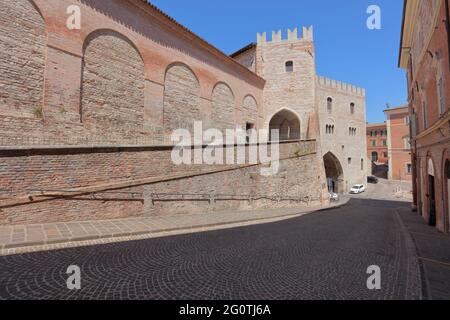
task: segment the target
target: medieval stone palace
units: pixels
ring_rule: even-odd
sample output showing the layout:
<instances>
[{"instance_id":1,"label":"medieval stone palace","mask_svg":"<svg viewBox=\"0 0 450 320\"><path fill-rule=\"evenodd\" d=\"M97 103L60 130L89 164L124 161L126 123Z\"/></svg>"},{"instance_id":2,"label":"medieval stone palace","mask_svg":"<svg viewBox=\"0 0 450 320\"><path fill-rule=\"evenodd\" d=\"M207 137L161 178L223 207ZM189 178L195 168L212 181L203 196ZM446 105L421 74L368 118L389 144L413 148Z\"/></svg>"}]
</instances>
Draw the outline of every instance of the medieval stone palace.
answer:
<instances>
[{"instance_id":1,"label":"medieval stone palace","mask_svg":"<svg viewBox=\"0 0 450 320\"><path fill-rule=\"evenodd\" d=\"M286 38L281 31L272 33L271 39L264 33L258 35L256 42L228 56L147 2L140 0L5 0L0 3L0 224L16 224L101 219L168 213L207 212L214 210L313 205L328 201L328 191L346 193L353 184L366 182L368 163L366 146L365 89L316 75L316 67L313 28L289 30ZM202 121L204 128L280 129L280 169L277 175L265 177L258 173L268 163L229 165L175 165L171 160L170 134L178 128L192 129L194 121ZM80 28L68 28L68 18L79 10ZM206 146L191 145L193 149Z\"/></svg>"}]
</instances>

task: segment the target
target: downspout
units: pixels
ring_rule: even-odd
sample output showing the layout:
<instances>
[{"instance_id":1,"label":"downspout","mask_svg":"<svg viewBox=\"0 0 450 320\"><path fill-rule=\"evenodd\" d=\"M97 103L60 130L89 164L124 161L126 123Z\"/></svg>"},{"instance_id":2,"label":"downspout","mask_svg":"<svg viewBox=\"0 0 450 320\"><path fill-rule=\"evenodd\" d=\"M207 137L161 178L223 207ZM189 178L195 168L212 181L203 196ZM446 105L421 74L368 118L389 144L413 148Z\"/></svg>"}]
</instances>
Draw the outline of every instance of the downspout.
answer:
<instances>
[{"instance_id":1,"label":"downspout","mask_svg":"<svg viewBox=\"0 0 450 320\"><path fill-rule=\"evenodd\" d=\"M450 54L450 10L449 0L445 0L446 18L447 39L448 51L449 56ZM449 70L450 68L450 58L449 60Z\"/></svg>"}]
</instances>

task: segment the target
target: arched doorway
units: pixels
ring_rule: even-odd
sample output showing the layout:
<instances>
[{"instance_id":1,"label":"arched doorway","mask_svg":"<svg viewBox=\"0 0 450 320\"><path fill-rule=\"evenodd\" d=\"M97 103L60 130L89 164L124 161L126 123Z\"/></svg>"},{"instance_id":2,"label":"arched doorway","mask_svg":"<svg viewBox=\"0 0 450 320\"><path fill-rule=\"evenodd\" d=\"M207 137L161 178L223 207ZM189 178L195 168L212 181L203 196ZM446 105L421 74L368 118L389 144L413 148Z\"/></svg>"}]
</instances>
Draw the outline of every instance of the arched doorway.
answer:
<instances>
[{"instance_id":1,"label":"arched doorway","mask_svg":"<svg viewBox=\"0 0 450 320\"><path fill-rule=\"evenodd\" d=\"M270 131L279 130L279 140L282 141L292 140L296 140L300 139L300 122L297 116L292 112L288 110L282 110L274 115L270 121L269 126ZM270 141L274 140L271 131L270 133Z\"/></svg>"},{"instance_id":2,"label":"arched doorway","mask_svg":"<svg viewBox=\"0 0 450 320\"><path fill-rule=\"evenodd\" d=\"M329 152L323 157L328 187L329 192L340 193L344 193L344 187L343 170L341 165L339 161L333 153Z\"/></svg>"},{"instance_id":3,"label":"arched doorway","mask_svg":"<svg viewBox=\"0 0 450 320\"><path fill-rule=\"evenodd\" d=\"M428 166L428 192L427 196L428 200L429 225L432 226L436 226L436 210L435 179L435 173L433 161L430 157L427 164Z\"/></svg>"},{"instance_id":4,"label":"arched doorway","mask_svg":"<svg viewBox=\"0 0 450 320\"><path fill-rule=\"evenodd\" d=\"M444 190L445 190L444 194L444 198L446 203L447 219L447 232L450 232L450 160L446 160L444 170L444 175L446 176L446 180L444 183Z\"/></svg>"}]
</instances>

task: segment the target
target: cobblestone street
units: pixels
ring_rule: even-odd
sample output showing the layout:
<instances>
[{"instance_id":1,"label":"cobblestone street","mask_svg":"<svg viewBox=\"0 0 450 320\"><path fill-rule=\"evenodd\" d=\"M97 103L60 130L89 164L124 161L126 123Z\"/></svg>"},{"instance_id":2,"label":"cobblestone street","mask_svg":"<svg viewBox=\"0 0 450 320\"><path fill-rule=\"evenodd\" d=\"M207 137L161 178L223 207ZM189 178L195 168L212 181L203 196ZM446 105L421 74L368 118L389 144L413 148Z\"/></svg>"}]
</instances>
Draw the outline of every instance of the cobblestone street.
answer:
<instances>
[{"instance_id":1,"label":"cobblestone street","mask_svg":"<svg viewBox=\"0 0 450 320\"><path fill-rule=\"evenodd\" d=\"M408 203L353 199L347 206L277 222L230 229L161 238L0 257L0 299L7 299L346 299L420 299L422 295L420 269L413 242L402 223L397 209L410 207ZM81 269L82 290L69 291L66 286L67 268L71 265L78 265ZM372 291L367 289L366 283L369 276L366 272L370 265L380 265L382 289Z\"/></svg>"}]
</instances>

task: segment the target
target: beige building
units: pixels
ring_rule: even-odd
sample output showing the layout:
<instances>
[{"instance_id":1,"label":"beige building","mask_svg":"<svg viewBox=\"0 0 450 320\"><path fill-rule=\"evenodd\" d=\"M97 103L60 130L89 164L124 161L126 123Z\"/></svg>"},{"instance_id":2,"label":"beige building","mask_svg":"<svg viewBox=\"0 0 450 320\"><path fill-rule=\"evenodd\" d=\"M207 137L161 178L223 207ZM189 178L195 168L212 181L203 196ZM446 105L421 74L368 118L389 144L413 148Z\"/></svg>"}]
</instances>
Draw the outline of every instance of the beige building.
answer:
<instances>
[{"instance_id":1,"label":"beige building","mask_svg":"<svg viewBox=\"0 0 450 320\"><path fill-rule=\"evenodd\" d=\"M260 116L265 128L280 129L280 136L282 140L307 139L318 139L320 150L319 155L323 157L329 189L341 193L346 193L355 184L365 184L367 179L366 135L365 90L358 87L316 75L315 52L313 34L313 27L304 28L302 37L298 37L298 29L288 30L286 39L283 39L282 31L272 32L271 42L267 38L266 33L258 34L256 43L248 46L231 55L235 59L266 80L266 84L263 92L263 112Z\"/></svg>"}]
</instances>

